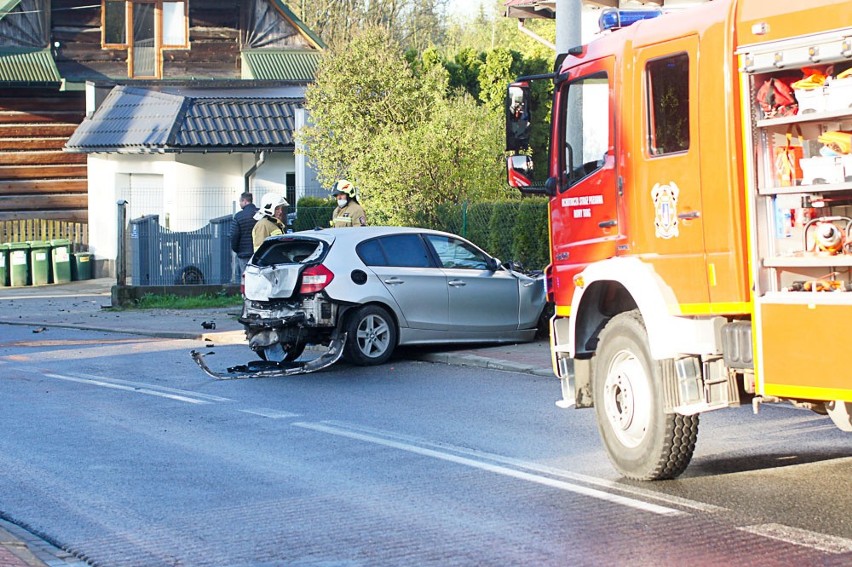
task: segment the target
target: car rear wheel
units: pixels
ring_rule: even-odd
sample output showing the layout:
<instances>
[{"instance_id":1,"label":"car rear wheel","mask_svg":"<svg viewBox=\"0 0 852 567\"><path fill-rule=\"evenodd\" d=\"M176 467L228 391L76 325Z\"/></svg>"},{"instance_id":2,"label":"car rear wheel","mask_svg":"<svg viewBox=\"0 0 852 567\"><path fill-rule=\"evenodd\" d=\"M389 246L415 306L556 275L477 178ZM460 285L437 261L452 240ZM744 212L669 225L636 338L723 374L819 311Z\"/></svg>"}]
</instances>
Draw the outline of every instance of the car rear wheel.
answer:
<instances>
[{"instance_id":1,"label":"car rear wheel","mask_svg":"<svg viewBox=\"0 0 852 567\"><path fill-rule=\"evenodd\" d=\"M394 320L385 309L374 305L367 305L359 308L352 313L347 322L346 329L348 335L344 353L347 359L355 364L365 366L382 364L389 359L395 348L398 334Z\"/></svg>"}]
</instances>

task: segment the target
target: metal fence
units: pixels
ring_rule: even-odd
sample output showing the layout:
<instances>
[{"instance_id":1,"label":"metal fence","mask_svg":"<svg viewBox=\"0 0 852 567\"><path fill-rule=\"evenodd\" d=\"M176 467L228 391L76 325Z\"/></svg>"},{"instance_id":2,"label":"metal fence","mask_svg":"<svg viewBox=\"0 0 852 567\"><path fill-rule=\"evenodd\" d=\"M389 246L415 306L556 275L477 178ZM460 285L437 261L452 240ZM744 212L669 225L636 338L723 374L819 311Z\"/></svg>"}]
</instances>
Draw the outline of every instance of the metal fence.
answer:
<instances>
[{"instance_id":1,"label":"metal fence","mask_svg":"<svg viewBox=\"0 0 852 567\"><path fill-rule=\"evenodd\" d=\"M493 255L504 260L514 260L531 269L543 269L549 260L548 212L546 199L523 199L518 201L443 204L413 222L413 226L435 229L457 234L469 240ZM291 226L295 231L329 227L335 204L321 207L299 207ZM370 216L369 205L366 212L372 225L380 221Z\"/></svg>"},{"instance_id":2,"label":"metal fence","mask_svg":"<svg viewBox=\"0 0 852 567\"><path fill-rule=\"evenodd\" d=\"M128 202L127 250L128 266L133 285L177 285L238 283L237 262L230 248L230 234L233 213L238 210L237 200L242 189L230 188L185 189L181 191L181 197L165 198L161 188L134 188L132 194L135 202ZM447 204L439 206L411 225L442 230L463 236L498 258L517 261L531 269L541 269L547 264L549 256L546 200L541 199L525 199L516 201ZM295 231L329 227L335 205L330 199L327 205L308 207L290 207L289 228ZM371 224L382 222L377 217L370 217Z\"/></svg>"},{"instance_id":3,"label":"metal fence","mask_svg":"<svg viewBox=\"0 0 852 567\"><path fill-rule=\"evenodd\" d=\"M227 215L210 220L207 225L195 231L183 232L173 232L160 225L160 218L156 215L131 220L129 234L131 245L131 272L133 285L188 285L237 283L229 237L233 216Z\"/></svg>"}]
</instances>

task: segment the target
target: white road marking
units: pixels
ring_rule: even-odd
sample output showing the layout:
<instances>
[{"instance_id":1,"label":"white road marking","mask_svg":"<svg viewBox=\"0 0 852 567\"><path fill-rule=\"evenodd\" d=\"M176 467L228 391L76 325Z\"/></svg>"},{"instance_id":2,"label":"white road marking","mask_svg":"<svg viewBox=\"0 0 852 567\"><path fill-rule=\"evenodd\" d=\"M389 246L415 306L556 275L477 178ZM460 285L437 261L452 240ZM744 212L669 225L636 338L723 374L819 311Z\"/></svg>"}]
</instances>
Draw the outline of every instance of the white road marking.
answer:
<instances>
[{"instance_id":1,"label":"white road marking","mask_svg":"<svg viewBox=\"0 0 852 567\"><path fill-rule=\"evenodd\" d=\"M406 443L433 448L440 451L447 451L471 457L478 460L490 461L587 484L621 492L643 498L663 502L670 505L697 510L706 513L715 513L728 512L727 508L721 507L676 496L664 494L636 487L620 484L614 481L590 476L536 463L495 454L447 444L434 443L418 438L342 422L326 421L330 425L349 430L354 430L379 437L392 439Z\"/></svg>"},{"instance_id":2,"label":"white road marking","mask_svg":"<svg viewBox=\"0 0 852 567\"><path fill-rule=\"evenodd\" d=\"M548 477L522 471L472 458L453 454L446 451L420 446L405 442L381 437L335 426L318 423L296 422L294 426L380 445L428 457L442 460L490 472L539 484L656 514L668 516L687 515L686 512L622 496Z\"/></svg>"},{"instance_id":3,"label":"white road marking","mask_svg":"<svg viewBox=\"0 0 852 567\"><path fill-rule=\"evenodd\" d=\"M82 373L69 373L70 376L85 378L130 386L133 387L150 389L158 391L184 395L207 400L214 402L228 402L232 399L219 396L167 387L139 382L130 381L114 378Z\"/></svg>"},{"instance_id":4,"label":"white road marking","mask_svg":"<svg viewBox=\"0 0 852 567\"><path fill-rule=\"evenodd\" d=\"M852 552L852 540L773 523L740 527L739 530L799 546L806 547L828 553L837 554Z\"/></svg>"},{"instance_id":5,"label":"white road marking","mask_svg":"<svg viewBox=\"0 0 852 567\"><path fill-rule=\"evenodd\" d=\"M257 409L241 409L240 412L275 419L282 419L299 417L299 414L285 411L263 408Z\"/></svg>"},{"instance_id":6,"label":"white road marking","mask_svg":"<svg viewBox=\"0 0 852 567\"><path fill-rule=\"evenodd\" d=\"M155 391L145 387L131 386L125 385L88 378L79 378L57 374L49 373L45 373L44 376L57 379L74 382L92 385L113 389L126 391L170 399L195 404L203 404L214 403L210 400L188 397L187 396Z\"/></svg>"}]
</instances>

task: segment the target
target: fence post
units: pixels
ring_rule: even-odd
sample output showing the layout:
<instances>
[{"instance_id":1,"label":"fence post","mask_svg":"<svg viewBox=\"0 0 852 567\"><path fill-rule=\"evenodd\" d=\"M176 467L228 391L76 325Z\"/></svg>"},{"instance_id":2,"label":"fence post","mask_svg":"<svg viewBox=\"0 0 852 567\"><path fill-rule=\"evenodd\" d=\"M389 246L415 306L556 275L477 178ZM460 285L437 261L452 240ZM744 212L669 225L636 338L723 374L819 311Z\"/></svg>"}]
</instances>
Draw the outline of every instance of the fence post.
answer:
<instances>
[{"instance_id":1,"label":"fence post","mask_svg":"<svg viewBox=\"0 0 852 567\"><path fill-rule=\"evenodd\" d=\"M126 226L126 209L127 201L123 199L117 201L117 240L116 263L116 282L118 286L126 286L126 259L125 248Z\"/></svg>"},{"instance_id":2,"label":"fence post","mask_svg":"<svg viewBox=\"0 0 852 567\"><path fill-rule=\"evenodd\" d=\"M462 203L462 231L461 236L467 239L467 216L468 202L466 201Z\"/></svg>"}]
</instances>

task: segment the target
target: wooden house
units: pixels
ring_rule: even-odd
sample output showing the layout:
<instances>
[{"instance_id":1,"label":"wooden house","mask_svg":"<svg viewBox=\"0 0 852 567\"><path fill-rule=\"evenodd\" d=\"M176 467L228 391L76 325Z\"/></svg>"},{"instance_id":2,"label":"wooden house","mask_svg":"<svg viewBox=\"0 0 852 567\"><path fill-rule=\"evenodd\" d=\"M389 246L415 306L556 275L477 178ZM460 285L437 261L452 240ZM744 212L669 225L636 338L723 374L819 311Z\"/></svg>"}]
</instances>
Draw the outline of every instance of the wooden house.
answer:
<instances>
[{"instance_id":1,"label":"wooden house","mask_svg":"<svg viewBox=\"0 0 852 567\"><path fill-rule=\"evenodd\" d=\"M86 153L63 151L65 144L87 115L91 117L115 85L132 85L139 88L188 87L212 89L258 87L268 92L276 87L288 87L288 97L292 97L292 86L311 82L323 43L280 0L99 0L83 3L66 0L13 0L0 3L0 220L19 218L88 219L88 178Z\"/></svg>"},{"instance_id":2,"label":"wooden house","mask_svg":"<svg viewBox=\"0 0 852 567\"><path fill-rule=\"evenodd\" d=\"M7 0L0 3L0 220L42 218L89 222L93 252L106 259L115 258L114 205L132 176L149 181L157 176L166 201L180 205L187 172L199 184L230 183L215 211L227 210L254 180L268 180L262 189L285 192L293 200L316 184L313 175L296 155L292 132L304 118L300 109L305 87L312 79L324 45L281 0L96 0L84 3L67 0ZM241 128L269 131L283 127L291 129L279 136L247 138L239 133ZM170 127L173 138L143 135L145 128ZM198 122L197 113L207 109L218 114ZM197 137L176 142L179 131L191 132ZM100 110L109 96L111 101L108 115ZM194 108L196 123L187 124ZM218 103L200 103L215 97Z\"/></svg>"}]
</instances>

